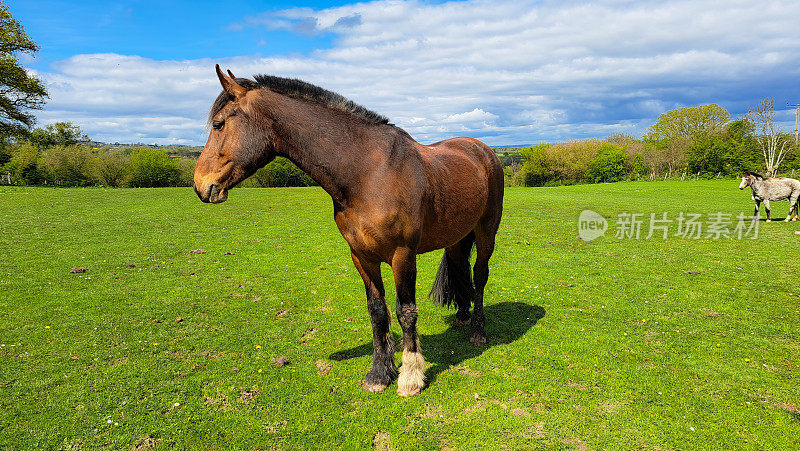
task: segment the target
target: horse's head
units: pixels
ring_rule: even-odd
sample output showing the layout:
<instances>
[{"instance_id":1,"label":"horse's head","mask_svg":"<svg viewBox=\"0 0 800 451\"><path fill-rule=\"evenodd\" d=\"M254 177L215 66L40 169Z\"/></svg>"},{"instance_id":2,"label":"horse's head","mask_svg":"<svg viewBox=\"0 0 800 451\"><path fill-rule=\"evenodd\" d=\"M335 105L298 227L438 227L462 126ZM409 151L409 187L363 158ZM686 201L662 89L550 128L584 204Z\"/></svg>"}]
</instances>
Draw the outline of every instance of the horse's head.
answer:
<instances>
[{"instance_id":1,"label":"horse's head","mask_svg":"<svg viewBox=\"0 0 800 451\"><path fill-rule=\"evenodd\" d=\"M198 160L194 174L194 190L203 202L219 203L227 200L227 191L254 173L275 157L270 130L259 122L255 105L259 94L255 83L245 79L236 79L230 71L225 75L217 64L216 71L223 89L214 104L209 115L209 121L212 127L206 144Z\"/></svg>"},{"instance_id":2,"label":"horse's head","mask_svg":"<svg viewBox=\"0 0 800 451\"><path fill-rule=\"evenodd\" d=\"M765 177L757 173L753 172L745 171L743 173L742 180L740 184L739 189L743 189L749 186L752 186L758 182L765 180Z\"/></svg>"},{"instance_id":3,"label":"horse's head","mask_svg":"<svg viewBox=\"0 0 800 451\"><path fill-rule=\"evenodd\" d=\"M741 182L739 186L740 191L741 190L751 185L753 181L754 177L750 172L745 171L743 174Z\"/></svg>"}]
</instances>

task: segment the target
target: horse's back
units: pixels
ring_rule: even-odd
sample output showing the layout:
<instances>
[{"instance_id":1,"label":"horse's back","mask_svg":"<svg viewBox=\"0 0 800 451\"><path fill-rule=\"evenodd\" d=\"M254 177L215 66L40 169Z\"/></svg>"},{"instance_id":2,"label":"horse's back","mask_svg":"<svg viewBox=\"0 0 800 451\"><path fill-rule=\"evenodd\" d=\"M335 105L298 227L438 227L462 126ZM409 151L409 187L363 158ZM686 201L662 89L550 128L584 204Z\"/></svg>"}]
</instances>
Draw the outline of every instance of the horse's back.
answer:
<instances>
[{"instance_id":1,"label":"horse's back","mask_svg":"<svg viewBox=\"0 0 800 451\"><path fill-rule=\"evenodd\" d=\"M776 201L790 198L795 199L800 196L800 181L791 178L780 177L776 178L771 178L767 180L769 184L768 193L768 199Z\"/></svg>"}]
</instances>

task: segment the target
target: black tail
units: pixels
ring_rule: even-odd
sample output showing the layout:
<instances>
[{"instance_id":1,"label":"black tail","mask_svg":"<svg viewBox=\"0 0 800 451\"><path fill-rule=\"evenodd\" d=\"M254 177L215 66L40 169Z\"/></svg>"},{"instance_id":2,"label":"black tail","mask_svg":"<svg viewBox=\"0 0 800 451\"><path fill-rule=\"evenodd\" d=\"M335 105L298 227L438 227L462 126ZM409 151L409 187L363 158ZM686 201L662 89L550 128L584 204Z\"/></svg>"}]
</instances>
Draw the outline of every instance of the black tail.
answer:
<instances>
[{"instance_id":1,"label":"black tail","mask_svg":"<svg viewBox=\"0 0 800 451\"><path fill-rule=\"evenodd\" d=\"M445 251L429 296L435 304L442 306L451 306L454 301L459 305L463 304L468 310L475 294L469 260L475 241L475 236L473 231L458 243L461 258L454 260Z\"/></svg>"}]
</instances>

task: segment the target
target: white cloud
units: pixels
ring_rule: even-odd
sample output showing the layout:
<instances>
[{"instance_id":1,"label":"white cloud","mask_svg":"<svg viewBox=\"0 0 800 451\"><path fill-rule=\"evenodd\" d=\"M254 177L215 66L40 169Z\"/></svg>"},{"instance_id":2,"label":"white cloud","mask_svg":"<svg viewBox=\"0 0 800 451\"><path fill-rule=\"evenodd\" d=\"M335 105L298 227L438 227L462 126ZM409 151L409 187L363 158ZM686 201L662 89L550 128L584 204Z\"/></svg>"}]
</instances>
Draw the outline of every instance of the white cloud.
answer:
<instances>
[{"instance_id":1,"label":"white cloud","mask_svg":"<svg viewBox=\"0 0 800 451\"><path fill-rule=\"evenodd\" d=\"M467 132L492 144L527 143L621 132L639 134L664 110L689 105L719 102L735 115L769 95L781 106L796 92L795 84L800 71L800 27L796 27L800 4L789 2L713 1L705 2L675 1L648 2L610 1L589 3L502 1L472 1L437 4L393 0L355 4L321 10L296 8L245 18L230 27L231 31L261 27L305 34L335 33L334 47L304 56L238 57L221 60L162 61L114 54L78 55L55 64L51 72L39 74L47 81L52 97L40 121L72 120L94 137L103 140L203 143L206 110L220 89L212 68L218 61L240 76L263 73L301 78L337 92L387 116L424 143Z\"/></svg>"}]
</instances>

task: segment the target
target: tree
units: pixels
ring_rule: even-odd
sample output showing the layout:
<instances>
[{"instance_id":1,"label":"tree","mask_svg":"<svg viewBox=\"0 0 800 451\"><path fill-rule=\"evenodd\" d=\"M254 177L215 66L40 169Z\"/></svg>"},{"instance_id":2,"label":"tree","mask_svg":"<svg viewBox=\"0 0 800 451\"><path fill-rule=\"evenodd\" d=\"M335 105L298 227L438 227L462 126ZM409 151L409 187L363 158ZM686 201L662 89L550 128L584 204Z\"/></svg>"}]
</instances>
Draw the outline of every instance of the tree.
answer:
<instances>
[{"instance_id":1,"label":"tree","mask_svg":"<svg viewBox=\"0 0 800 451\"><path fill-rule=\"evenodd\" d=\"M524 186L543 186L549 181L555 178L553 171L549 168L547 152L551 145L544 143L519 149L519 154L522 158L524 162L522 167L516 175L517 183Z\"/></svg>"},{"instance_id":2,"label":"tree","mask_svg":"<svg viewBox=\"0 0 800 451\"><path fill-rule=\"evenodd\" d=\"M11 136L24 135L34 123L36 118L28 111L34 109L40 109L44 103L47 93L42 81L28 73L19 63L16 53L27 53L32 54L38 50L38 46L28 37L20 23L13 18L7 5L0 2L0 140L4 141Z\"/></svg>"},{"instance_id":3,"label":"tree","mask_svg":"<svg viewBox=\"0 0 800 451\"><path fill-rule=\"evenodd\" d=\"M44 129L37 128L31 132L27 138L28 141L44 149L58 145L63 146L71 146L89 140L88 136L76 125L69 122L58 122L53 124L48 124Z\"/></svg>"},{"instance_id":4,"label":"tree","mask_svg":"<svg viewBox=\"0 0 800 451\"><path fill-rule=\"evenodd\" d=\"M728 175L737 175L745 171L754 171L758 168L759 154L755 147L755 143L751 136L752 125L748 121L740 119L729 123L722 132L706 135L697 135L687 150L687 162L688 170L693 173L703 173L707 175L723 174Z\"/></svg>"},{"instance_id":5,"label":"tree","mask_svg":"<svg viewBox=\"0 0 800 451\"><path fill-rule=\"evenodd\" d=\"M644 139L648 141L656 141L671 140L679 138L689 139L698 134L709 134L721 130L731 119L730 113L724 108L715 104L709 104L696 107L680 108L661 114L645 135Z\"/></svg>"},{"instance_id":6,"label":"tree","mask_svg":"<svg viewBox=\"0 0 800 451\"><path fill-rule=\"evenodd\" d=\"M785 157L788 143L776 126L775 121L774 101L769 98L765 98L754 108L749 108L746 117L748 121L752 123L755 129L755 138L759 148L764 158L766 173L767 176L771 177L775 176L778 168Z\"/></svg>"}]
</instances>

